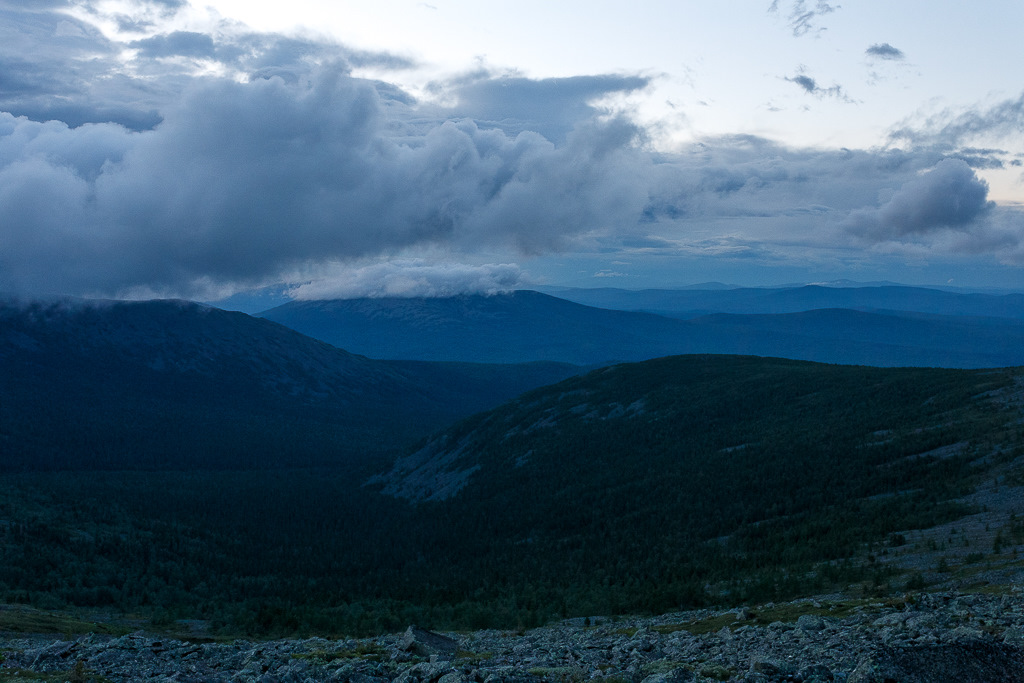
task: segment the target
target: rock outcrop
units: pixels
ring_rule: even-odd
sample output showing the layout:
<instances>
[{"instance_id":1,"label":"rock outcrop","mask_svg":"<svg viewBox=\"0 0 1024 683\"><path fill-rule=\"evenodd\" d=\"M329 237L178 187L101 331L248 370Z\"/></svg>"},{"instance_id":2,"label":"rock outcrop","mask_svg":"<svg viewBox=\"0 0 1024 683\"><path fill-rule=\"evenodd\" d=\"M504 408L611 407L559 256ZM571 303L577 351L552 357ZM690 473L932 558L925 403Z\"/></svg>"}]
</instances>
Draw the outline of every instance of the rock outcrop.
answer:
<instances>
[{"instance_id":1,"label":"rock outcrop","mask_svg":"<svg viewBox=\"0 0 1024 683\"><path fill-rule=\"evenodd\" d=\"M721 681L752 683L945 683L1024 683L1024 594L994 596L942 593L888 601L804 601L727 611L694 611L647 618L576 619L524 632L479 631L467 634L439 634L412 626L403 633L358 640L294 639L264 642L198 643L156 637L141 632L119 637L88 635L72 640L40 636L0 637L4 660L0 666L0 678L29 677L57 680L300 683L328 680L343 683L678 683Z\"/></svg>"}]
</instances>

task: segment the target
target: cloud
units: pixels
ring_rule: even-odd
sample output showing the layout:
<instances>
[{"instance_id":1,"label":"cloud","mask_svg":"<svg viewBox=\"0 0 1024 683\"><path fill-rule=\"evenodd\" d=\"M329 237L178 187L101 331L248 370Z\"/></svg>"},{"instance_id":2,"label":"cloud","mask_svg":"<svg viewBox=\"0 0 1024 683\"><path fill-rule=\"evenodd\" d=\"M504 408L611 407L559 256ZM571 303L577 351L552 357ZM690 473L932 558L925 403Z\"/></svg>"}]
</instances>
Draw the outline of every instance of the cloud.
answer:
<instances>
[{"instance_id":1,"label":"cloud","mask_svg":"<svg viewBox=\"0 0 1024 683\"><path fill-rule=\"evenodd\" d=\"M1 1L0 51L0 103L0 290L114 296L133 291L186 297L270 282L306 282L330 263L330 281L307 284L302 291L403 292L487 291L518 281L516 266L497 265L557 252L616 254L779 260L809 253L863 252L863 239L931 239L925 250L1002 254L1020 232L1013 214L989 208L984 184L969 169L1012 163L1011 153L994 146L941 147L983 131L1016 131L1019 101L906 126L902 148L859 150L800 149L748 134L705 138L672 150L651 150L644 127L604 105L650 86L648 76L611 74L537 80L483 69L432 84L432 100L422 100L395 83L353 77L356 65L375 65L378 72L409 67L410 60L387 53L359 52L331 42L262 33L223 23L208 31L166 31L158 18L180 6L177 2L152 5L136 18L131 37L108 38L80 14L70 16L41 1L30 9ZM826 88L803 72L789 79L809 95L846 98L839 85ZM426 253L443 254L450 265L408 261L394 268L368 261ZM940 236L953 230L962 242ZM961 203L941 207L951 195Z\"/></svg>"},{"instance_id":2,"label":"cloud","mask_svg":"<svg viewBox=\"0 0 1024 683\"><path fill-rule=\"evenodd\" d=\"M1003 100L987 107L974 107L958 111L946 109L926 117L915 117L904 122L889 133L891 143L931 147L943 150L950 150L979 139L1017 139L1024 131L1024 92L1017 97Z\"/></svg>"},{"instance_id":3,"label":"cloud","mask_svg":"<svg viewBox=\"0 0 1024 683\"><path fill-rule=\"evenodd\" d=\"M42 121L58 119L73 125L98 121L115 121L131 127L148 127L159 121L152 95L144 93L142 88L133 87L120 70L119 51L96 27L56 10L63 4L38 2L26 5L0 4L0 110Z\"/></svg>"},{"instance_id":4,"label":"cloud","mask_svg":"<svg viewBox=\"0 0 1024 683\"><path fill-rule=\"evenodd\" d=\"M840 5L822 0L817 0L812 4L806 0L795 0L790 6L787 15L788 24L794 37L800 37L812 32L816 34L823 32L825 28L816 26L818 19L841 8ZM780 0L773 0L768 9L768 13L779 13Z\"/></svg>"},{"instance_id":5,"label":"cloud","mask_svg":"<svg viewBox=\"0 0 1024 683\"><path fill-rule=\"evenodd\" d=\"M466 293L493 294L514 290L522 286L524 274L516 264L486 264L482 265L454 264L431 264L419 259L398 259L360 267L335 266L334 273L291 289L289 293L293 298L301 300L316 300L394 297L443 297Z\"/></svg>"},{"instance_id":6,"label":"cloud","mask_svg":"<svg viewBox=\"0 0 1024 683\"><path fill-rule=\"evenodd\" d=\"M887 43L874 44L865 50L865 54L870 57L893 61L903 60L905 57L904 53L900 50Z\"/></svg>"},{"instance_id":7,"label":"cloud","mask_svg":"<svg viewBox=\"0 0 1024 683\"><path fill-rule=\"evenodd\" d=\"M788 80L797 84L807 92L813 94L819 89L814 79L804 75L798 75L791 78L787 77Z\"/></svg>"},{"instance_id":8,"label":"cloud","mask_svg":"<svg viewBox=\"0 0 1024 683\"><path fill-rule=\"evenodd\" d=\"M213 58L216 52L213 38L209 35L195 32L177 31L172 33L157 35L130 43L130 47L139 48L144 56L153 57L185 56L199 58Z\"/></svg>"},{"instance_id":9,"label":"cloud","mask_svg":"<svg viewBox=\"0 0 1024 683\"><path fill-rule=\"evenodd\" d=\"M209 32L185 31L161 32L156 29L189 3L182 0L152 0L111 6L132 15L100 10L109 5L85 2L0 3L0 110L39 121L60 120L74 127L87 123L118 123L134 130L149 130L161 121L163 110L177 102L185 89L217 72L239 81L251 77L276 75L295 81L316 65L330 64L342 70L358 67L402 69L412 66L410 59L388 53L356 50L328 41L252 32L241 26L217 20ZM101 23L118 25L127 38L110 37L96 26Z\"/></svg>"},{"instance_id":10,"label":"cloud","mask_svg":"<svg viewBox=\"0 0 1024 683\"><path fill-rule=\"evenodd\" d=\"M842 86L835 84L827 88L820 87L816 80L801 72L804 70L801 68L800 73L792 77L785 77L784 80L794 83L807 93L820 98L825 97L831 97L848 102L853 102L846 94Z\"/></svg>"},{"instance_id":11,"label":"cloud","mask_svg":"<svg viewBox=\"0 0 1024 683\"><path fill-rule=\"evenodd\" d=\"M0 147L5 151L0 171L0 220L4 248L0 254L0 288L114 292L140 286L187 288L205 278L223 281L256 281L305 263L363 257L415 245L444 243L471 250L488 244L530 254L557 248L576 232L636 219L645 201L644 159L635 144L638 129L623 119L581 122L560 146L531 131L512 136L498 129L485 130L470 120L448 120L422 128L405 125L400 102L389 110L372 82L353 78L340 69L322 68L295 84L274 77L242 83L221 79L192 86L153 130L134 132L116 124L90 124L76 128L0 115Z\"/></svg>"},{"instance_id":12,"label":"cloud","mask_svg":"<svg viewBox=\"0 0 1024 683\"><path fill-rule=\"evenodd\" d=\"M956 159L944 159L923 175L907 182L883 205L876 210L856 211L845 225L850 232L866 239L877 241L896 239L925 234L947 228L963 231L993 208L993 204L987 200L988 185L976 175L966 162Z\"/></svg>"},{"instance_id":13,"label":"cloud","mask_svg":"<svg viewBox=\"0 0 1024 683\"><path fill-rule=\"evenodd\" d=\"M610 75L580 76L564 78L530 79L512 74L496 74L486 70L480 70L446 82L433 82L428 89L434 96L453 102L452 108L461 115L471 117L482 125L494 126L513 134L525 131L534 131L555 142L561 142L578 121L588 119L602 112L595 104L597 100L612 94L628 93L646 88L650 83L650 78L633 75L626 76Z\"/></svg>"}]
</instances>

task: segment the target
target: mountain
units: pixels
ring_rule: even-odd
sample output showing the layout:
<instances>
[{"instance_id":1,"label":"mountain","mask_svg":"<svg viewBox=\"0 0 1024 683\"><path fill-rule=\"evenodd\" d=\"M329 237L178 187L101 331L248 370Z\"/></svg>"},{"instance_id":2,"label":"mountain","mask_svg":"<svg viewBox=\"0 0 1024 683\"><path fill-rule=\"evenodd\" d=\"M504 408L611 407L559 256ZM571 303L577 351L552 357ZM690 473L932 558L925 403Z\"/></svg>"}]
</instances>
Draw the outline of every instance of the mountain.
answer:
<instances>
[{"instance_id":1,"label":"mountain","mask_svg":"<svg viewBox=\"0 0 1024 683\"><path fill-rule=\"evenodd\" d=\"M492 362L559 361L585 365L644 360L673 354L694 353L745 354L839 363L885 366L995 367L1024 364L1024 319L945 316L876 310L822 309L789 314L764 315L708 314L685 321L647 313L593 308L530 290L496 295L468 295L446 298L386 298L292 302L259 315L340 347L373 357ZM759 296L779 296L776 308L797 308L793 296L806 303L832 295L824 288L811 288L797 292L757 290Z\"/></svg>"},{"instance_id":2,"label":"mountain","mask_svg":"<svg viewBox=\"0 0 1024 683\"><path fill-rule=\"evenodd\" d=\"M923 313L952 316L972 316L1024 319L1024 293L995 294L950 292L937 289L896 285L854 286L847 283L842 286L811 285L777 288L720 288L673 290L660 289L632 290L609 288L581 289L562 288L553 293L558 297L586 305L610 309L653 312L672 317L692 318L714 312L741 314L771 314L794 313L825 308L842 308L866 311L881 310Z\"/></svg>"},{"instance_id":3,"label":"mountain","mask_svg":"<svg viewBox=\"0 0 1024 683\"><path fill-rule=\"evenodd\" d=\"M441 298L376 298L316 301L294 301L258 315L329 343L376 358L492 362L521 362L529 360L554 360L584 365L619 360L634 360L672 353L685 327L682 323L659 316L591 308L533 291L518 291L506 294L461 296Z\"/></svg>"},{"instance_id":4,"label":"mountain","mask_svg":"<svg viewBox=\"0 0 1024 683\"><path fill-rule=\"evenodd\" d=\"M180 619L202 620L211 634L225 637L396 632L415 622L428 628L526 628L556 618L674 611L683 608L775 601L822 594L889 595L931 586L995 583L1024 570L1024 497L1022 371L851 367L754 357L684 356L609 367L534 390L421 439L387 460L376 446L353 453L344 433L353 423L381 421L376 434L392 445L410 412L388 417L349 402L347 423L314 420L317 403L268 398L269 412L214 379L222 362L248 388L289 376L283 395L304 396L303 363L324 354L322 390L344 395L342 377L374 377L379 408L396 410L389 387L419 386L404 372L421 364L378 364L342 353L337 376L327 362L335 352L270 323L179 304L142 304L158 323L112 324L108 311L89 313L105 324L75 324L54 348L66 348L65 385L104 410L93 411L105 439L93 438L80 412L44 422L51 431L80 436L51 471L0 472L0 601L57 609L130 615L133 631L142 617L158 628ZM146 436L177 443L175 451L126 472L83 448L159 448L145 439L126 438L126 427L151 414L137 386L108 382L99 371L84 385L80 358L106 358L110 368L124 367L122 355L151 360L179 317L213 316L219 324L196 323L194 333L178 333L162 358L165 368L192 360L198 389L179 407L163 392L164 431ZM30 346L36 354L50 343L43 332L24 322L15 335L5 323L5 362ZM231 436L219 439L201 420L218 402L203 393L236 401L251 421L244 425L226 402L218 426ZM25 432L11 431L10 392L1 395L6 465ZM267 349L272 373L252 372L234 345ZM306 442L288 461L317 467L281 467L278 430ZM57 374L49 373L41 393L64 412ZM136 353L121 341L141 337L153 345ZM234 469L203 467L205 457L239 465ZM71 456L96 469L67 470ZM248 459L225 450L241 439ZM270 329L286 344L271 354ZM194 438L189 442L170 428L177 423ZM356 458L366 466L327 466ZM445 366L428 365L442 382ZM318 462L306 447L325 449ZM197 354L213 346L210 360Z\"/></svg>"},{"instance_id":5,"label":"mountain","mask_svg":"<svg viewBox=\"0 0 1024 683\"><path fill-rule=\"evenodd\" d=\"M207 305L229 311L237 311L252 314L283 304L291 300L289 293L291 287L287 285L271 285L251 290L245 290L224 298L201 302Z\"/></svg>"},{"instance_id":6,"label":"mountain","mask_svg":"<svg viewBox=\"0 0 1024 683\"><path fill-rule=\"evenodd\" d=\"M836 363L892 367L903 366L969 368L999 367L1024 365L1024 320L959 316L944 316L881 310L869 312L845 309L820 309L796 313L769 315L710 314L687 322L704 335L706 347L700 350L728 349L727 353L743 353Z\"/></svg>"},{"instance_id":7,"label":"mountain","mask_svg":"<svg viewBox=\"0 0 1024 683\"><path fill-rule=\"evenodd\" d=\"M578 370L564 365L493 366L376 361L332 347L265 320L183 301L97 302L64 300L45 303L0 303L0 440L3 452L1 469L192 468L276 467L348 462L391 450L484 406L491 406L533 387L563 378Z\"/></svg>"},{"instance_id":8,"label":"mountain","mask_svg":"<svg viewBox=\"0 0 1024 683\"><path fill-rule=\"evenodd\" d=\"M415 451L399 459L389 472L374 478L385 494L416 501L490 497L537 500L581 487L592 491L681 489L693 496L719 496L728 491L741 497L742 486L775 485L773 467L802 470L802 474L789 483L787 497L804 484L814 487L839 475L844 481L836 486L853 486L867 496L882 492L871 487L908 487L912 481L886 475L879 480L877 470L922 460L915 455L957 443L959 449L985 455L974 447L968 449L965 439L978 438L987 443L987 421L995 415L1009 426L1021 410L1019 390L1024 381L1024 370L950 370L930 368L876 368L819 364L785 359L736 356L688 355L606 367L528 393L432 436ZM705 477L722 478L706 490L695 481ZM627 473L641 483L630 484ZM742 485L737 478L752 477Z\"/></svg>"},{"instance_id":9,"label":"mountain","mask_svg":"<svg viewBox=\"0 0 1024 683\"><path fill-rule=\"evenodd\" d=\"M458 575L486 576L491 583L522 576L574 605L570 612L586 614L599 602L605 610L620 600L625 610L662 610L697 600L767 599L789 591L823 591L847 569L871 567L847 560L910 529L926 529L975 512L965 495L994 481L1022 481L1022 370L979 371L833 366L770 358L707 356L680 356L609 367L536 390L430 437L367 483L385 495L415 503L423 512L452 522L451 534L475 543L474 558ZM997 528L1008 534L1016 518L992 507L991 534L975 540L979 558L989 551ZM442 543L455 558L466 549L446 535ZM876 583L894 580L885 572L875 575Z\"/></svg>"}]
</instances>

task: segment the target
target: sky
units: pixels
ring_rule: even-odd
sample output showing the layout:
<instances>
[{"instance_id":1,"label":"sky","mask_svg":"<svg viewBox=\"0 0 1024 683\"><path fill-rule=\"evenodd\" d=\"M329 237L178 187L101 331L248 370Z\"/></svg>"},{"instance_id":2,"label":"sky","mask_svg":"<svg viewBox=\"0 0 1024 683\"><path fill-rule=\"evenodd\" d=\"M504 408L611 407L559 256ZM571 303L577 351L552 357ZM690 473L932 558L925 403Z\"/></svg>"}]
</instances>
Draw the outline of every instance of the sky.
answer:
<instances>
[{"instance_id":1,"label":"sky","mask_svg":"<svg viewBox=\"0 0 1024 683\"><path fill-rule=\"evenodd\" d=\"M516 1L290 0L287 4L229 0L0 0L0 291L20 295L216 298L259 287L284 285L295 298L440 295L553 285L638 288L680 286L712 281L754 286L841 280L1024 289L1024 92L1018 36L1024 2L753 0Z\"/></svg>"}]
</instances>

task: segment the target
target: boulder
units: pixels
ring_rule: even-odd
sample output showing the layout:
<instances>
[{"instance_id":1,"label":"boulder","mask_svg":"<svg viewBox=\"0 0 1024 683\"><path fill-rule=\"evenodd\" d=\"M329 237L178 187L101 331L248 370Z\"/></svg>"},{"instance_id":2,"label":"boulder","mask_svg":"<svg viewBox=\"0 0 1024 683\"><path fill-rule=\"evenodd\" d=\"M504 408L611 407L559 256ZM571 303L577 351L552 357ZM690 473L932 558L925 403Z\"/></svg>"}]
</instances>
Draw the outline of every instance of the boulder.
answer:
<instances>
[{"instance_id":1,"label":"boulder","mask_svg":"<svg viewBox=\"0 0 1024 683\"><path fill-rule=\"evenodd\" d=\"M991 683L997 681L1001 683L1024 683L1024 651L1015 646L990 640L965 640L958 642L923 646L882 648L875 652L862 658L848 679L848 683L887 683L892 680L901 683Z\"/></svg>"},{"instance_id":2,"label":"boulder","mask_svg":"<svg viewBox=\"0 0 1024 683\"><path fill-rule=\"evenodd\" d=\"M693 672L688 669L680 667L663 673L656 673L648 676L642 680L642 683L689 683L696 680Z\"/></svg>"},{"instance_id":3,"label":"boulder","mask_svg":"<svg viewBox=\"0 0 1024 683\"><path fill-rule=\"evenodd\" d=\"M432 655L437 655L451 658L457 650L458 644L455 640L446 636L423 629L411 624L403 635L400 645L400 649L422 657L428 657Z\"/></svg>"}]
</instances>

